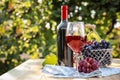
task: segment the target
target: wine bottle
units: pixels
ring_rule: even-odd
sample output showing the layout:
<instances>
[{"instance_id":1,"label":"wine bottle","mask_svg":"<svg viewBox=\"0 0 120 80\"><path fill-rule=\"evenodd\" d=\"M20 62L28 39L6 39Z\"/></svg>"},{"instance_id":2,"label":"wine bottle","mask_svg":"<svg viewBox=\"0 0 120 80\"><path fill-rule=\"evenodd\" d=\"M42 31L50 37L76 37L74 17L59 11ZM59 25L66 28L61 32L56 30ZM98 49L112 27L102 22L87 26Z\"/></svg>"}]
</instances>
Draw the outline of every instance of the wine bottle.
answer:
<instances>
[{"instance_id":1,"label":"wine bottle","mask_svg":"<svg viewBox=\"0 0 120 80\"><path fill-rule=\"evenodd\" d=\"M58 63L59 65L72 66L73 66L73 53L71 49L67 46L66 41L65 34L66 36L66 31L68 20L68 6L67 5L63 5L62 7L61 5L61 21L59 25L57 27L57 49Z\"/></svg>"}]
</instances>

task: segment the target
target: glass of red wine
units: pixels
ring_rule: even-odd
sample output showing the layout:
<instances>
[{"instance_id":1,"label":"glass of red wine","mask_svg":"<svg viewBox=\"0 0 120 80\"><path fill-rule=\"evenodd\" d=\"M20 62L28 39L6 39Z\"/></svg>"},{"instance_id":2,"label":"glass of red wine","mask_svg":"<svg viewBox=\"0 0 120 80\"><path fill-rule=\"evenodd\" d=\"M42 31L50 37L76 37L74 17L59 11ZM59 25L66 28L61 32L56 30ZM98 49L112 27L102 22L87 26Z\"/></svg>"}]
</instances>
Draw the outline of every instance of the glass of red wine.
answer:
<instances>
[{"instance_id":1,"label":"glass of red wine","mask_svg":"<svg viewBox=\"0 0 120 80\"><path fill-rule=\"evenodd\" d=\"M85 22L68 22L66 33L66 38L67 46L74 52L73 57L74 55L74 62L75 60L77 71L78 69L78 61L83 58L82 57L81 51L84 46L86 42L85 30L84 23Z\"/></svg>"}]
</instances>

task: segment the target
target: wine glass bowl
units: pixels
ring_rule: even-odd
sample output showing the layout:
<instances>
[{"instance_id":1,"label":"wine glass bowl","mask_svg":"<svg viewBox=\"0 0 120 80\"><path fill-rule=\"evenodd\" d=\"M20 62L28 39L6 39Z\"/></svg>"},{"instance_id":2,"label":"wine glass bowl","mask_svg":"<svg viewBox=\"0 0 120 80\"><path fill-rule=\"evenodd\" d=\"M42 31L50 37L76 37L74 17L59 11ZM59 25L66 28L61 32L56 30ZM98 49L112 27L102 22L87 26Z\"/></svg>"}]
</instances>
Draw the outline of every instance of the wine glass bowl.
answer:
<instances>
[{"instance_id":1,"label":"wine glass bowl","mask_svg":"<svg viewBox=\"0 0 120 80\"><path fill-rule=\"evenodd\" d=\"M80 52L84 46L85 45L86 39L84 29L84 23L82 22L69 22L67 28L66 36L66 40L68 47L70 47L72 50L73 51L76 53L80 53Z\"/></svg>"}]
</instances>

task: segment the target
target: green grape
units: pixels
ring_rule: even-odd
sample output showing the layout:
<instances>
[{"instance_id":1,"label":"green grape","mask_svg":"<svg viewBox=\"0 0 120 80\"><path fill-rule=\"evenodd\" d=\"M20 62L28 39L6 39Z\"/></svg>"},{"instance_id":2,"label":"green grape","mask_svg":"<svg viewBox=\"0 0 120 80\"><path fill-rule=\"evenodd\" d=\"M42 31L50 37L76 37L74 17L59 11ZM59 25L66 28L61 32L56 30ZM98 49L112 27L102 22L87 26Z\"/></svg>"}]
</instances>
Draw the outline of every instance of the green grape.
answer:
<instances>
[{"instance_id":1,"label":"green grape","mask_svg":"<svg viewBox=\"0 0 120 80\"><path fill-rule=\"evenodd\" d=\"M91 29L93 30L87 35L88 40L95 40L99 42L101 39L101 38L98 34L95 29Z\"/></svg>"},{"instance_id":2,"label":"green grape","mask_svg":"<svg viewBox=\"0 0 120 80\"><path fill-rule=\"evenodd\" d=\"M45 59L45 60L42 64L44 67L46 64L55 65L56 65L58 61L58 59L56 55L54 54L50 54L46 56Z\"/></svg>"}]
</instances>

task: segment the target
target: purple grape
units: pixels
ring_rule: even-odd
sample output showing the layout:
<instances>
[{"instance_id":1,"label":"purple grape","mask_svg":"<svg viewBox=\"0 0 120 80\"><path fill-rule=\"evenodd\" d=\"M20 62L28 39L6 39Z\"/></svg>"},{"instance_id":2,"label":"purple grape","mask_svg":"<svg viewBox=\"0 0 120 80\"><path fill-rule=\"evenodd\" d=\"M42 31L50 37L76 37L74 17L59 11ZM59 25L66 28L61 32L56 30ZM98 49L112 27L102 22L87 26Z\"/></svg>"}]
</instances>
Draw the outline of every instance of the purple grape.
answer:
<instances>
[{"instance_id":1,"label":"purple grape","mask_svg":"<svg viewBox=\"0 0 120 80\"><path fill-rule=\"evenodd\" d=\"M105 42L105 40L101 40L101 43L104 44Z\"/></svg>"},{"instance_id":2,"label":"purple grape","mask_svg":"<svg viewBox=\"0 0 120 80\"><path fill-rule=\"evenodd\" d=\"M98 46L99 44L96 40L94 43L95 46Z\"/></svg>"},{"instance_id":3,"label":"purple grape","mask_svg":"<svg viewBox=\"0 0 120 80\"><path fill-rule=\"evenodd\" d=\"M94 49L90 46L88 46L88 49L90 50Z\"/></svg>"},{"instance_id":4,"label":"purple grape","mask_svg":"<svg viewBox=\"0 0 120 80\"><path fill-rule=\"evenodd\" d=\"M93 44L90 46L94 49L96 49L96 46Z\"/></svg>"},{"instance_id":5,"label":"purple grape","mask_svg":"<svg viewBox=\"0 0 120 80\"><path fill-rule=\"evenodd\" d=\"M111 48L111 46L109 42L106 42L107 46L107 48Z\"/></svg>"},{"instance_id":6,"label":"purple grape","mask_svg":"<svg viewBox=\"0 0 120 80\"><path fill-rule=\"evenodd\" d=\"M104 46L105 49L109 48L108 47L107 43L105 43Z\"/></svg>"}]
</instances>

